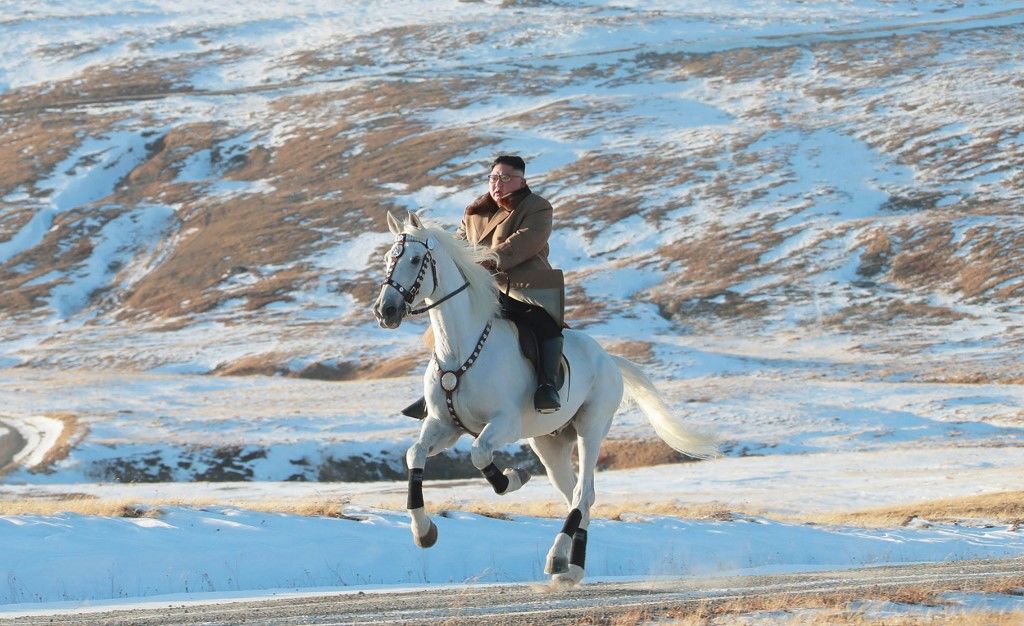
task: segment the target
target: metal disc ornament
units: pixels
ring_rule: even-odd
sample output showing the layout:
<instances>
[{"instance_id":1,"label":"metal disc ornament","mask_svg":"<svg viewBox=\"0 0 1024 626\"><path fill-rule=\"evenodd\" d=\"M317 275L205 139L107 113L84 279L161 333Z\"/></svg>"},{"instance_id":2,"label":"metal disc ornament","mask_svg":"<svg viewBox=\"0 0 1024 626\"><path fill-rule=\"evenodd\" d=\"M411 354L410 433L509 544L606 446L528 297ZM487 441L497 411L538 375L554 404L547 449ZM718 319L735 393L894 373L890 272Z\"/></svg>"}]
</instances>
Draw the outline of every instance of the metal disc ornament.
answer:
<instances>
[{"instance_id":1,"label":"metal disc ornament","mask_svg":"<svg viewBox=\"0 0 1024 626\"><path fill-rule=\"evenodd\" d=\"M450 392L454 390L458 383L458 378L454 372L449 371L444 373L440 378L440 382L443 389Z\"/></svg>"}]
</instances>

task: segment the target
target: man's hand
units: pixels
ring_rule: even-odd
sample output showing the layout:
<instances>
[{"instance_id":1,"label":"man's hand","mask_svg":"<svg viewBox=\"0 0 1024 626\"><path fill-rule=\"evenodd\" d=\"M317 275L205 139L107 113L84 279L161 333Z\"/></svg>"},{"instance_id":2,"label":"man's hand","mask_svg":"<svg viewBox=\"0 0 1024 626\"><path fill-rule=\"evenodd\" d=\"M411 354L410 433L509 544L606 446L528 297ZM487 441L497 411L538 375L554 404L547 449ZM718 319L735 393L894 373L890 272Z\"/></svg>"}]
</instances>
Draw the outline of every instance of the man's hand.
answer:
<instances>
[{"instance_id":1,"label":"man's hand","mask_svg":"<svg viewBox=\"0 0 1024 626\"><path fill-rule=\"evenodd\" d=\"M493 273L495 273L497 270L496 262L489 259L481 262L479 264Z\"/></svg>"}]
</instances>

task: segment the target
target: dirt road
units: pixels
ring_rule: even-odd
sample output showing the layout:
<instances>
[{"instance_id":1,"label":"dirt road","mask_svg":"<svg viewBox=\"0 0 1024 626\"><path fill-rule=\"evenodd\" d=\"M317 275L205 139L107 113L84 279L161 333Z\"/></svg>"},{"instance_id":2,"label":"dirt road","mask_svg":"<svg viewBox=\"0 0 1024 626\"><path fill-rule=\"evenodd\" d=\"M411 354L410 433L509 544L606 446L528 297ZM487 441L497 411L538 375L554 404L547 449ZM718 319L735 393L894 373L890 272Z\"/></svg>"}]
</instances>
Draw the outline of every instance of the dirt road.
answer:
<instances>
[{"instance_id":1,"label":"dirt road","mask_svg":"<svg viewBox=\"0 0 1024 626\"><path fill-rule=\"evenodd\" d=\"M153 608L87 613L52 613L0 619L0 625L82 624L101 625L244 624L288 625L297 624L576 624L583 622L599 623L614 616L645 609L653 613L671 610L694 611L700 606L742 598L818 595L828 593L868 594L921 586L934 590L978 587L1005 579L1019 579L1024 571L1024 559L967 562L903 565L803 574L676 579L622 583L596 583L569 590L557 590L538 584L451 587L411 592L354 592L288 599L239 601L191 605L174 604Z\"/></svg>"},{"instance_id":2,"label":"dirt road","mask_svg":"<svg viewBox=\"0 0 1024 626\"><path fill-rule=\"evenodd\" d=\"M12 426L0 420L0 472L13 461L14 456L18 454L25 446L26 442L23 436Z\"/></svg>"}]
</instances>

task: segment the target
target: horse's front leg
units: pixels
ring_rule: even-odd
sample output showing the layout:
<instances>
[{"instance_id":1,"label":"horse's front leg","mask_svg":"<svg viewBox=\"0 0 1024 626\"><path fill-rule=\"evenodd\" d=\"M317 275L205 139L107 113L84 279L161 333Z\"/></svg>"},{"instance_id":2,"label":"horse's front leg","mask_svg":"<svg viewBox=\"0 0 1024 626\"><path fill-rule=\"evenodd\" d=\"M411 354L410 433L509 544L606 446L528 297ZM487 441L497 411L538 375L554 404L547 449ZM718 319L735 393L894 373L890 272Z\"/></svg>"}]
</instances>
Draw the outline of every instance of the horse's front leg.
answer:
<instances>
[{"instance_id":1,"label":"horse's front leg","mask_svg":"<svg viewBox=\"0 0 1024 626\"><path fill-rule=\"evenodd\" d=\"M432 417L428 417L423 423L418 440L406 452L406 461L408 469L408 496L407 507L411 520L411 529L415 543L420 547L428 548L434 545L437 539L437 528L425 511L422 487L424 469L427 457L438 453L454 444L461 433L452 426Z\"/></svg>"},{"instance_id":2,"label":"horse's front leg","mask_svg":"<svg viewBox=\"0 0 1024 626\"><path fill-rule=\"evenodd\" d=\"M518 468L499 469L493 462L494 450L516 441L520 438L521 428L517 422L519 416L509 413L496 415L484 428L474 442L471 449L471 456L474 466L482 472L497 494L502 495L515 491L523 486L530 478L530 474L525 470Z\"/></svg>"}]
</instances>

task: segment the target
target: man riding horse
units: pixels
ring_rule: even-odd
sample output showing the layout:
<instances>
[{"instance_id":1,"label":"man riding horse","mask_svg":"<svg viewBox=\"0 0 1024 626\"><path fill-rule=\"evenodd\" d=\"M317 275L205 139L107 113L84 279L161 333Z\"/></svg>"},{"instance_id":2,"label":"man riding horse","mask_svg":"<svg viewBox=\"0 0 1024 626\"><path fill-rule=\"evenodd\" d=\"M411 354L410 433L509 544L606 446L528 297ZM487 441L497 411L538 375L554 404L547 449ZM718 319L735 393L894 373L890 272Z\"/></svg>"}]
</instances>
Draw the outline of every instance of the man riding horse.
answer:
<instances>
[{"instance_id":1,"label":"man riding horse","mask_svg":"<svg viewBox=\"0 0 1024 626\"><path fill-rule=\"evenodd\" d=\"M553 209L549 202L529 189L525 175L525 162L520 156L502 155L494 159L488 179L490 189L467 206L456 236L476 245L492 249L497 255L497 263L487 268L494 272L500 289L499 300L502 317L530 326L537 337L539 346L538 383L534 398L535 409L541 413L553 413L561 407L556 382L563 345L564 284L561 270L553 270L548 260L548 240L552 230ZM422 398L402 411L406 415L420 419L427 417L426 401Z\"/></svg>"}]
</instances>

